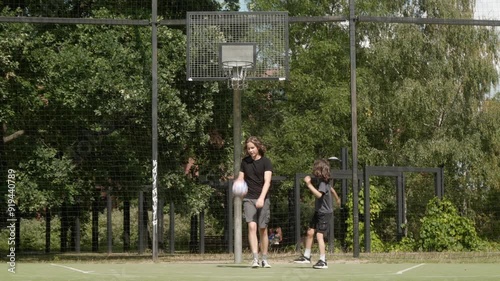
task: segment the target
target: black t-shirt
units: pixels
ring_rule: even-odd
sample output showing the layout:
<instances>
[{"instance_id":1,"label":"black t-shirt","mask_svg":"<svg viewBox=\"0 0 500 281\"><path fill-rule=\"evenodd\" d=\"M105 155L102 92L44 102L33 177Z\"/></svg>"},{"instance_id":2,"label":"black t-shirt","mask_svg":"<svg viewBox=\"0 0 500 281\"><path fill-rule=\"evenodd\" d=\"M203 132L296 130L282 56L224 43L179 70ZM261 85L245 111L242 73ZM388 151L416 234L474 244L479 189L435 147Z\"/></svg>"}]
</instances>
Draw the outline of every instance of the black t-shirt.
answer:
<instances>
[{"instance_id":1,"label":"black t-shirt","mask_svg":"<svg viewBox=\"0 0 500 281\"><path fill-rule=\"evenodd\" d=\"M262 191L264 183L264 174L267 170L272 172L272 165L271 160L263 156L257 160L253 160L250 156L246 156L241 162L240 171L244 173L244 179L248 186L248 192L244 198L251 199L258 199ZM269 190L266 196L267 198L269 195Z\"/></svg>"}]
</instances>

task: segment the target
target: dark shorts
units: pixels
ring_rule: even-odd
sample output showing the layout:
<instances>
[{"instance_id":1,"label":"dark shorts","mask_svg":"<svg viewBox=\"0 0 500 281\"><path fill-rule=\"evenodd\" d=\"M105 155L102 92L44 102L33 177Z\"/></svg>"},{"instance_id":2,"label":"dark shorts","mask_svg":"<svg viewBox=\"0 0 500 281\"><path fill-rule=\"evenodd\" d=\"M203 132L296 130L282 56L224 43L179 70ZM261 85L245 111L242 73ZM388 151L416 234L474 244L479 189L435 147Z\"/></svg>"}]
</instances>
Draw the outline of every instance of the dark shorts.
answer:
<instances>
[{"instance_id":1,"label":"dark shorts","mask_svg":"<svg viewBox=\"0 0 500 281\"><path fill-rule=\"evenodd\" d=\"M318 232L324 234L326 234L329 230L333 214L334 213L321 213L315 212L309 223L309 228L315 229L317 233Z\"/></svg>"},{"instance_id":2,"label":"dark shorts","mask_svg":"<svg viewBox=\"0 0 500 281\"><path fill-rule=\"evenodd\" d=\"M267 228L270 218L270 199L266 197L263 208L257 209L255 205L257 200L258 199L244 199L243 201L244 213L245 219L247 223L251 222L255 222L258 224L258 228Z\"/></svg>"}]
</instances>

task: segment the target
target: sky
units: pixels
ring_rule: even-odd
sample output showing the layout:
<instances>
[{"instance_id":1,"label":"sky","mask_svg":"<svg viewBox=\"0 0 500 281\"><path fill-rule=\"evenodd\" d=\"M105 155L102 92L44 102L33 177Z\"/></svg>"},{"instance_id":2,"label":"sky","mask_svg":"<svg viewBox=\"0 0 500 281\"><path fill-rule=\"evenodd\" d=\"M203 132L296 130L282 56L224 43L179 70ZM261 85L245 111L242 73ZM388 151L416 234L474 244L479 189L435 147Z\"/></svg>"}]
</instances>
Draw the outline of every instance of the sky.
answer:
<instances>
[{"instance_id":1,"label":"sky","mask_svg":"<svg viewBox=\"0 0 500 281\"><path fill-rule=\"evenodd\" d=\"M500 1L498 0L476 0L476 12L475 19L487 19L500 20Z\"/></svg>"},{"instance_id":2,"label":"sky","mask_svg":"<svg viewBox=\"0 0 500 281\"><path fill-rule=\"evenodd\" d=\"M240 7L240 11L247 11L247 9L246 5L245 0L239 0Z\"/></svg>"},{"instance_id":3,"label":"sky","mask_svg":"<svg viewBox=\"0 0 500 281\"><path fill-rule=\"evenodd\" d=\"M500 1L498 0L476 0L476 13L474 18L477 19L483 19L500 20ZM496 92L500 92L500 83L496 88L492 88L490 94L492 97ZM500 27L496 27L497 31L498 29L499 31ZM500 70L500 66L497 66L499 70Z\"/></svg>"}]
</instances>

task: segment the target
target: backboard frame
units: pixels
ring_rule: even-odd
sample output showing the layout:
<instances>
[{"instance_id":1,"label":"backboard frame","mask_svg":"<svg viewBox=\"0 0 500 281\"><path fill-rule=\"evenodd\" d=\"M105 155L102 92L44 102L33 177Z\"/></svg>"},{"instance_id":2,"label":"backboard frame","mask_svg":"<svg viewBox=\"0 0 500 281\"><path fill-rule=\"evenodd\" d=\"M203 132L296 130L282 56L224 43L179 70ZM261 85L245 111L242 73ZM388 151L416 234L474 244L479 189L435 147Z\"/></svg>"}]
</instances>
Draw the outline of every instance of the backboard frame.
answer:
<instances>
[{"instance_id":1,"label":"backboard frame","mask_svg":"<svg viewBox=\"0 0 500 281\"><path fill-rule=\"evenodd\" d=\"M188 81L222 81L228 79L227 73L222 66L221 53L221 46L228 45L242 45L255 44L255 56L252 69L248 69L246 80L288 80L289 76L288 12L188 12L186 22L187 44L187 68L186 77Z\"/></svg>"}]
</instances>

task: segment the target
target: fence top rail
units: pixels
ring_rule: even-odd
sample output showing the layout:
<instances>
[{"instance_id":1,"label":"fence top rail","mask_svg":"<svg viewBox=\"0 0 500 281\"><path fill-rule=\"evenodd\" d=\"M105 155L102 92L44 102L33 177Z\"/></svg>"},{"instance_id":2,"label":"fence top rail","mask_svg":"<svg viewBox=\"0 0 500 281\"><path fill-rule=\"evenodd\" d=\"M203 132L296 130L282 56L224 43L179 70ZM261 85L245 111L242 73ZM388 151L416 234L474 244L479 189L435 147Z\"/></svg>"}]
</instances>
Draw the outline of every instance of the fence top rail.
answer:
<instances>
[{"instance_id":1,"label":"fence top rail","mask_svg":"<svg viewBox=\"0 0 500 281\"><path fill-rule=\"evenodd\" d=\"M352 179L352 170L331 170L331 174L334 180L343 179ZM297 173L295 178L298 179L300 179L308 175L313 177L313 175L309 173ZM362 170L358 170L358 174L362 174Z\"/></svg>"},{"instance_id":2,"label":"fence top rail","mask_svg":"<svg viewBox=\"0 0 500 281\"><path fill-rule=\"evenodd\" d=\"M365 166L363 170L358 170L359 175L365 174L368 176L377 176L375 175L384 176L398 176L403 172L426 173L440 174L442 168L420 167L416 167L384 166ZM352 179L352 170L339 170L335 169L331 170L331 174L334 179ZM308 175L311 176L311 173L296 173L296 179L302 178Z\"/></svg>"},{"instance_id":3,"label":"fence top rail","mask_svg":"<svg viewBox=\"0 0 500 281\"><path fill-rule=\"evenodd\" d=\"M365 166L366 173L373 174L379 173L382 172L396 172L398 173L403 172L407 172L428 173L439 173L441 170L441 168L424 167L398 166Z\"/></svg>"},{"instance_id":4,"label":"fence top rail","mask_svg":"<svg viewBox=\"0 0 500 281\"><path fill-rule=\"evenodd\" d=\"M386 23L392 23L415 24L426 24L449 25L463 25L486 26L500 26L500 20L489 20L471 19L449 18L426 18L404 17L382 17L362 16L357 17L357 21L363 22Z\"/></svg>"},{"instance_id":5,"label":"fence top rail","mask_svg":"<svg viewBox=\"0 0 500 281\"><path fill-rule=\"evenodd\" d=\"M8 17L0 16L0 22L15 23L22 23L45 24L77 24L100 25L122 25L145 26L150 26L151 22L148 20L142 20L120 19L106 19L84 18L65 18L43 17Z\"/></svg>"},{"instance_id":6,"label":"fence top rail","mask_svg":"<svg viewBox=\"0 0 500 281\"><path fill-rule=\"evenodd\" d=\"M149 20L113 19L68 18L40 17L8 17L0 16L0 22L21 23L46 24L78 24L109 25L125 25L148 26L153 23ZM442 18L426 18L404 17L384 17L362 16L357 16L354 21L361 22L388 23L415 24L459 25L488 26L500 26L500 20L467 19L451 18L446 19ZM348 16L290 16L288 21L291 23L314 23L337 22L342 22L350 20ZM186 19L169 19L156 22L164 26L182 26L186 25Z\"/></svg>"}]
</instances>

